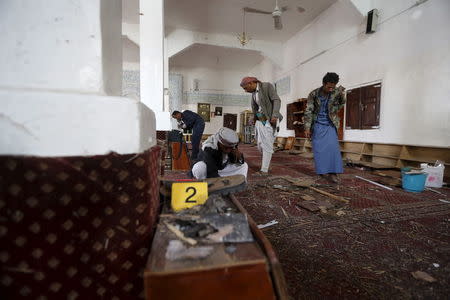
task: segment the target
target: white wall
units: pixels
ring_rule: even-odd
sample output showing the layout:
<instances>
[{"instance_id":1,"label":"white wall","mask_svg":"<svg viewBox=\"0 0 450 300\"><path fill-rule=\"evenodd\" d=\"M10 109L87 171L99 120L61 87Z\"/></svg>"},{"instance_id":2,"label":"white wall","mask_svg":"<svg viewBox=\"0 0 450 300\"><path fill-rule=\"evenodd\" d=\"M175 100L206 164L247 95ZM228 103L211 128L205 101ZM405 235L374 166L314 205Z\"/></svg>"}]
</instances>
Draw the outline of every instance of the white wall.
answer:
<instances>
[{"instance_id":1,"label":"white wall","mask_svg":"<svg viewBox=\"0 0 450 300\"><path fill-rule=\"evenodd\" d=\"M262 62L253 68L248 74L251 76L257 77L260 81L267 82L274 82L275 80L275 72L279 69L275 65L273 61L272 61L268 58L264 58Z\"/></svg>"},{"instance_id":2,"label":"white wall","mask_svg":"<svg viewBox=\"0 0 450 300\"><path fill-rule=\"evenodd\" d=\"M117 51L121 52L121 44L120 35L115 35L116 30L120 30L121 23L120 18L121 9L119 0L109 1L107 6L104 1L95 1L75 0L70 2L55 0L44 1L4 0L0 4L0 64L1 68L0 77L0 87L17 88L49 89L60 91L68 91L99 94L120 95L121 89L121 55L117 57Z\"/></svg>"},{"instance_id":3,"label":"white wall","mask_svg":"<svg viewBox=\"0 0 450 300\"><path fill-rule=\"evenodd\" d=\"M183 90L184 92L193 90L193 80L198 78L200 92L224 94L246 94L239 85L242 78L250 74L245 71L241 71L221 70L205 68L188 68L172 67L169 72L183 75ZM211 118L211 122L206 122L204 134L214 134L219 128L223 127L223 115L227 113L238 114L237 131L239 131L240 118L239 113L247 109L252 109L248 106L231 106L225 105L223 106L222 116L214 117ZM197 112L197 104L183 104L183 110L188 109ZM211 111L215 111L215 105L211 105Z\"/></svg>"},{"instance_id":4,"label":"white wall","mask_svg":"<svg viewBox=\"0 0 450 300\"><path fill-rule=\"evenodd\" d=\"M239 114L245 110L245 108L236 106L221 106L223 109L222 116L216 116L210 118L210 122L205 122L205 127L204 134L213 134L217 132L223 125L223 114L237 114L237 122L236 131L240 133L240 116ZM187 109L197 113L197 104L183 104L183 110ZM214 112L217 105L211 104L211 111Z\"/></svg>"},{"instance_id":5,"label":"white wall","mask_svg":"<svg viewBox=\"0 0 450 300\"><path fill-rule=\"evenodd\" d=\"M125 36L123 36L122 39L123 64L123 70L139 70L140 68L140 53L139 46Z\"/></svg>"},{"instance_id":6,"label":"white wall","mask_svg":"<svg viewBox=\"0 0 450 300\"><path fill-rule=\"evenodd\" d=\"M183 91L193 91L193 79L199 79L199 90L207 92L220 92L236 94L246 94L240 86L241 79L246 76L249 76L247 71L240 71L206 68L194 68L170 67L170 73L183 74Z\"/></svg>"},{"instance_id":7,"label":"white wall","mask_svg":"<svg viewBox=\"0 0 450 300\"><path fill-rule=\"evenodd\" d=\"M275 70L275 79L291 75L291 91L288 102L301 97L306 97L311 90L321 85L321 80L324 74L329 71L337 72L341 78L341 84L348 88L354 87L364 83L382 80L382 86L380 118L380 128L375 130L344 130L345 140L442 146L450 146L450 89L448 83L450 79L450 35L448 31L449 25L450 0L431 0L406 11L416 1L374 1L374 6L380 10L380 22L377 33L369 35L364 33L366 21L348 1L342 0L335 3L306 28L286 43L284 50L285 62L282 70ZM287 131L283 125L282 135L293 135L293 131Z\"/></svg>"},{"instance_id":8,"label":"white wall","mask_svg":"<svg viewBox=\"0 0 450 300\"><path fill-rule=\"evenodd\" d=\"M97 0L47 1L1 0L0 5L0 27L3 31L0 37L0 130L0 155L22 155L55 156L89 155L104 154L111 151L122 153L134 153L141 152L156 144L156 134L155 115L149 108L137 101L125 98L107 96L103 94L120 94L122 78L121 9L120 0Z\"/></svg>"}]
</instances>

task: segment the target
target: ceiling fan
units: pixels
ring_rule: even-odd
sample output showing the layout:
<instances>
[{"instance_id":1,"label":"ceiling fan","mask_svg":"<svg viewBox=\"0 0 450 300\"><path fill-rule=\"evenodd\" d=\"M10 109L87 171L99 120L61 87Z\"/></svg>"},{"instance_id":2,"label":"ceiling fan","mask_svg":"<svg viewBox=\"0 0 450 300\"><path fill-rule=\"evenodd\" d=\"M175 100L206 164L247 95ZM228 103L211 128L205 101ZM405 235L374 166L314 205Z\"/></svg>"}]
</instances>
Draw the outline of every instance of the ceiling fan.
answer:
<instances>
[{"instance_id":1,"label":"ceiling fan","mask_svg":"<svg viewBox=\"0 0 450 300\"><path fill-rule=\"evenodd\" d=\"M273 11L272 12L268 11L261 10L249 7L245 7L242 9L246 12L251 13L263 14L272 15L272 16L274 20L274 28L280 31L283 27L282 23L281 16L284 11L288 10L288 6L284 6L280 8L278 5L278 0L276 0L275 3L275 7ZM305 9L301 7L297 7L297 12L301 13L305 11Z\"/></svg>"}]
</instances>

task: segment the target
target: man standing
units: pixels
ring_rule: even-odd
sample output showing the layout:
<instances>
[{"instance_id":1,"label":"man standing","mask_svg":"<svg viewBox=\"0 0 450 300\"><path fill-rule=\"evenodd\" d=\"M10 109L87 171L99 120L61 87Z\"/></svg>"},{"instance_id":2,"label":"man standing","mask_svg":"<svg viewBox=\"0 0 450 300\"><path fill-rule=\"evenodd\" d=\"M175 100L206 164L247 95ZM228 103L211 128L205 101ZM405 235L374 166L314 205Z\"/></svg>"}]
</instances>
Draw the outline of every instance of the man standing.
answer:
<instances>
[{"instance_id":1,"label":"man standing","mask_svg":"<svg viewBox=\"0 0 450 300\"><path fill-rule=\"evenodd\" d=\"M308 97L306 110L304 118L305 137L312 139L313 150L316 173L322 177L329 176L331 181L338 183L338 173L343 173L343 167L337 133L339 127L340 119L338 115L339 110L345 105L346 99L345 89L341 86L336 88L339 78L338 74L334 73L327 73L323 78L323 85L310 93Z\"/></svg>"},{"instance_id":2,"label":"man standing","mask_svg":"<svg viewBox=\"0 0 450 300\"><path fill-rule=\"evenodd\" d=\"M247 178L248 166L244 161L244 156L238 149L238 145L239 139L236 132L228 128L223 127L215 134L210 136L204 143L198 157L199 161L192 167L192 174L194 178L199 179L239 175L243 175Z\"/></svg>"},{"instance_id":3,"label":"man standing","mask_svg":"<svg viewBox=\"0 0 450 300\"><path fill-rule=\"evenodd\" d=\"M266 82L261 82L255 77L245 77L242 80L240 85L245 91L252 94L252 109L255 116L255 126L257 145L260 152L262 152L262 162L260 172L260 174L267 176L273 152L273 144L275 140L275 137L279 129L278 124L283 118L279 111L281 105L281 101L275 90L274 86L270 83Z\"/></svg>"},{"instance_id":4,"label":"man standing","mask_svg":"<svg viewBox=\"0 0 450 300\"><path fill-rule=\"evenodd\" d=\"M193 130L191 142L192 148L191 160L196 160L199 152L199 148L201 139L205 128L205 123L202 117L196 113L189 110L184 110L183 112L175 111L172 113L172 117L178 121L178 127L184 129L191 129Z\"/></svg>"}]
</instances>

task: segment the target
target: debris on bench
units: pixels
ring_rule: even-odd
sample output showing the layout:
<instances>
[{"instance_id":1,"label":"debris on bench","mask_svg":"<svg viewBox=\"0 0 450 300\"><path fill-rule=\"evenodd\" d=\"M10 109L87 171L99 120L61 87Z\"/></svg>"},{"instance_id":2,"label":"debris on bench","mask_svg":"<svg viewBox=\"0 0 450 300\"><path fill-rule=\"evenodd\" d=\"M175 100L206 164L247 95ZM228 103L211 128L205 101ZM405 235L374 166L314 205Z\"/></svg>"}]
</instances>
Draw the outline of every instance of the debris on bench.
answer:
<instances>
[{"instance_id":1,"label":"debris on bench","mask_svg":"<svg viewBox=\"0 0 450 300\"><path fill-rule=\"evenodd\" d=\"M166 259L171 260L194 259L202 259L209 256L213 252L213 247L209 246L193 247L188 248L183 245L181 241L177 240L171 240L168 245L167 250L165 255Z\"/></svg>"},{"instance_id":2,"label":"debris on bench","mask_svg":"<svg viewBox=\"0 0 450 300\"><path fill-rule=\"evenodd\" d=\"M180 239L191 245L196 245L197 243L198 242L194 239L185 237L183 233L173 225L165 221L164 223L170 231L171 231Z\"/></svg>"}]
</instances>

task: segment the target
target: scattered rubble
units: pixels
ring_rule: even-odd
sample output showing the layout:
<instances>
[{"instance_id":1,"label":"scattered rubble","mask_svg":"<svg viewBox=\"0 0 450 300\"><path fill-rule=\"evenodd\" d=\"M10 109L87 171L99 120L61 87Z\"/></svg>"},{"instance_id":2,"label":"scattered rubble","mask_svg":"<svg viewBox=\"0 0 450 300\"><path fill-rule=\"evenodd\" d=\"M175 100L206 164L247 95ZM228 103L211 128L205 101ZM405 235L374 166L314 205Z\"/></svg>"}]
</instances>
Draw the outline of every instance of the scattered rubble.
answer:
<instances>
[{"instance_id":1,"label":"scattered rubble","mask_svg":"<svg viewBox=\"0 0 450 300\"><path fill-rule=\"evenodd\" d=\"M414 271L416 272L411 272L412 276L417 279L419 279L428 282L436 282L437 280L433 277L427 273L422 271Z\"/></svg>"},{"instance_id":2,"label":"scattered rubble","mask_svg":"<svg viewBox=\"0 0 450 300\"><path fill-rule=\"evenodd\" d=\"M188 248L184 246L182 242L178 240L170 240L165 256L169 260L193 259L202 259L209 256L213 252L213 247L209 246L193 247Z\"/></svg>"}]
</instances>

